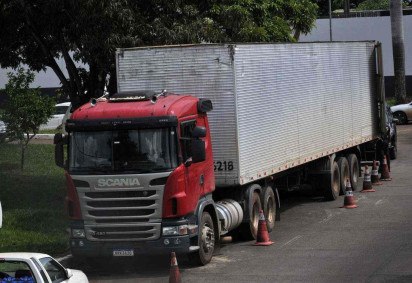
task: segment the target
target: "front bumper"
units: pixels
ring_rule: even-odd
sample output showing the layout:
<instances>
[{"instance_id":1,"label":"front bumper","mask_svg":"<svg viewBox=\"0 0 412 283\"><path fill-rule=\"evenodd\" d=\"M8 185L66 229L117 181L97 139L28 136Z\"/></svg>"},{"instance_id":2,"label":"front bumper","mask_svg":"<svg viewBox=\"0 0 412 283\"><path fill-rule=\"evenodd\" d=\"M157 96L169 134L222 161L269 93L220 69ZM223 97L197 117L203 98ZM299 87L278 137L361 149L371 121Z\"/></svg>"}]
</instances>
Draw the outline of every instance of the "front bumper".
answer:
<instances>
[{"instance_id":1,"label":"front bumper","mask_svg":"<svg viewBox=\"0 0 412 283\"><path fill-rule=\"evenodd\" d=\"M91 241L85 238L70 238L70 244L72 255L80 257L110 257L114 256L114 251L124 251L128 252L133 251L134 256L145 255L169 254L173 251L177 253L184 254L196 251L198 249L197 242L197 234L187 234L189 235L176 236L178 235L170 236L165 236L161 235L159 239L144 241ZM175 221L165 221L166 226L177 226L187 223L187 220L179 220ZM72 228L83 228L83 223L80 222L76 222L71 225Z\"/></svg>"},{"instance_id":2,"label":"front bumper","mask_svg":"<svg viewBox=\"0 0 412 283\"><path fill-rule=\"evenodd\" d=\"M71 251L73 256L90 257L109 257L113 256L113 251L118 250L130 251L133 250L134 256L148 254L167 254L172 251L184 254L196 250L196 249L193 245L191 249L190 237L187 235L183 236L163 237L157 240L142 242L93 242L86 239L70 239ZM168 245L164 243L168 241Z\"/></svg>"}]
</instances>

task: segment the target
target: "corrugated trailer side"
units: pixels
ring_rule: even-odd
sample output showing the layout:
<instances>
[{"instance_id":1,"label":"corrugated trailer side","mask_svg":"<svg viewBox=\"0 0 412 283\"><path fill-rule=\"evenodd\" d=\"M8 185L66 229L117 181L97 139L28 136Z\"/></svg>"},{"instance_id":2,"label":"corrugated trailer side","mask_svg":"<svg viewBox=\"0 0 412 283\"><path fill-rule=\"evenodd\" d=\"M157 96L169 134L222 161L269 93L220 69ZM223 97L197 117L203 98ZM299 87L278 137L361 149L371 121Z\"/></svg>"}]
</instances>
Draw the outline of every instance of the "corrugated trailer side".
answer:
<instances>
[{"instance_id":1,"label":"corrugated trailer side","mask_svg":"<svg viewBox=\"0 0 412 283\"><path fill-rule=\"evenodd\" d=\"M238 45L234 47L234 57L237 124L239 151L239 162L241 183L247 183L284 170L374 139L378 136L378 120L376 91L375 48L375 42L342 42L334 43Z\"/></svg>"}]
</instances>

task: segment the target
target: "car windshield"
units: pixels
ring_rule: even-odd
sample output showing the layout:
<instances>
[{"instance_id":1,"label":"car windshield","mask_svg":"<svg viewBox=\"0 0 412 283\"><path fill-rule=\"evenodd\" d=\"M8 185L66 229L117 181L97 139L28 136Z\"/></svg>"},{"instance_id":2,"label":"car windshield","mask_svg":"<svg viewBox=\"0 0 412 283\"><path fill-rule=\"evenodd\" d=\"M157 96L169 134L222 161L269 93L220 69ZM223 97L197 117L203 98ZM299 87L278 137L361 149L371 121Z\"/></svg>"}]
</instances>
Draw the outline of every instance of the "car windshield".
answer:
<instances>
[{"instance_id":1,"label":"car windshield","mask_svg":"<svg viewBox=\"0 0 412 283\"><path fill-rule=\"evenodd\" d=\"M143 173L169 171L177 166L177 158L175 130L170 128L162 128L158 129L148 129L130 130L108 131L76 132L70 133L69 156L69 170L76 173L92 174L109 173L123 173L127 172L132 173Z\"/></svg>"},{"instance_id":2,"label":"car windshield","mask_svg":"<svg viewBox=\"0 0 412 283\"><path fill-rule=\"evenodd\" d=\"M4 260L0 259L0 282L30 282L32 283L36 282L36 281L33 275L29 266L26 262L13 260Z\"/></svg>"},{"instance_id":3,"label":"car windshield","mask_svg":"<svg viewBox=\"0 0 412 283\"><path fill-rule=\"evenodd\" d=\"M68 106L55 106L55 113L53 114L57 115L61 114L65 114L67 110L70 107Z\"/></svg>"}]
</instances>

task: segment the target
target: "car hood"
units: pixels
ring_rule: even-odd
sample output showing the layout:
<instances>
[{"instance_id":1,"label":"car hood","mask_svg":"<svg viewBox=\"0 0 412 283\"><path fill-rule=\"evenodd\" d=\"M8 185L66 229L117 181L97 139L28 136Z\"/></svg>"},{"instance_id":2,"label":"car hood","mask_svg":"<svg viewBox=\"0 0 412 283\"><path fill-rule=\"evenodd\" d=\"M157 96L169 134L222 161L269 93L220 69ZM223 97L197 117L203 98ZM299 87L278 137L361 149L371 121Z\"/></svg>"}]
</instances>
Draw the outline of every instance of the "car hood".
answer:
<instances>
[{"instance_id":1,"label":"car hood","mask_svg":"<svg viewBox=\"0 0 412 283\"><path fill-rule=\"evenodd\" d=\"M391 109L392 112L399 110L401 110L407 108L409 105L409 103L405 104L403 104L392 106Z\"/></svg>"}]
</instances>

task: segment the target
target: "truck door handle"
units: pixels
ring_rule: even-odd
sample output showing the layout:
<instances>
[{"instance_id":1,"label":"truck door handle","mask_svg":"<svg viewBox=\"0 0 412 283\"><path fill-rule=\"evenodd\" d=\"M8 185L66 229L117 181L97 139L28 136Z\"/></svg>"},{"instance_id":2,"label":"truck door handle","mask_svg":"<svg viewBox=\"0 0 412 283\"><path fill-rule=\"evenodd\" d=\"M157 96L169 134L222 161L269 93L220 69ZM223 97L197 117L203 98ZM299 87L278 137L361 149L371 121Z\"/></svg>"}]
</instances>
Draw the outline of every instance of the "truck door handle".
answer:
<instances>
[{"instance_id":1,"label":"truck door handle","mask_svg":"<svg viewBox=\"0 0 412 283\"><path fill-rule=\"evenodd\" d=\"M202 173L200 176L200 185L203 185L204 183L204 176Z\"/></svg>"}]
</instances>

